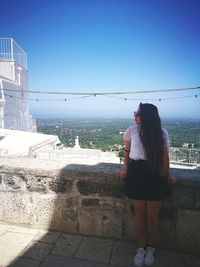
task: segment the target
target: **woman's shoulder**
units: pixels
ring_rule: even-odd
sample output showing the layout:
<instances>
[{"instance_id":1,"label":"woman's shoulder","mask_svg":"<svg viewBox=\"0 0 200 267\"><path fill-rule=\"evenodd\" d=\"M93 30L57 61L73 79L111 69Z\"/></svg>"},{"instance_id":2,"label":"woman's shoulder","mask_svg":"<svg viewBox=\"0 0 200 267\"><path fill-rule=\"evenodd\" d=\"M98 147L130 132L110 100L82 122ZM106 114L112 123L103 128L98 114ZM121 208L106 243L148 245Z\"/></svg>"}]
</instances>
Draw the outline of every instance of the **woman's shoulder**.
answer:
<instances>
[{"instance_id":1,"label":"woman's shoulder","mask_svg":"<svg viewBox=\"0 0 200 267\"><path fill-rule=\"evenodd\" d=\"M136 126L138 125L133 125L129 127L125 130L128 132L132 132L136 131L138 127Z\"/></svg>"},{"instance_id":2,"label":"woman's shoulder","mask_svg":"<svg viewBox=\"0 0 200 267\"><path fill-rule=\"evenodd\" d=\"M135 137L135 132L137 132L136 128L137 130L137 125L133 125L129 127L128 127L125 132L124 135L124 140L131 140L134 135Z\"/></svg>"}]
</instances>

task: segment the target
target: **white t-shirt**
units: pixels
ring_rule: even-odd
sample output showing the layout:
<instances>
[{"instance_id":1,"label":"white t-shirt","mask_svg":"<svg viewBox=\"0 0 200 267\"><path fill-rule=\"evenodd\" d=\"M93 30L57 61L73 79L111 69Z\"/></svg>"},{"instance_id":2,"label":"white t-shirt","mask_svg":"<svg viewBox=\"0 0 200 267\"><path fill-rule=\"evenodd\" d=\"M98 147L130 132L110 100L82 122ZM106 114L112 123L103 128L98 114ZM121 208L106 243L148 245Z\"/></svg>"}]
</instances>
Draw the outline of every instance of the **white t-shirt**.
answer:
<instances>
[{"instance_id":1,"label":"white t-shirt","mask_svg":"<svg viewBox=\"0 0 200 267\"><path fill-rule=\"evenodd\" d=\"M124 138L123 139L127 141L131 141L131 147L129 157L136 160L141 159L146 160L145 151L145 150L140 138L140 125L134 125L128 128L127 129L124 134ZM164 145L164 146L168 148L169 146L169 137L168 133L166 129L162 128L163 133Z\"/></svg>"}]
</instances>

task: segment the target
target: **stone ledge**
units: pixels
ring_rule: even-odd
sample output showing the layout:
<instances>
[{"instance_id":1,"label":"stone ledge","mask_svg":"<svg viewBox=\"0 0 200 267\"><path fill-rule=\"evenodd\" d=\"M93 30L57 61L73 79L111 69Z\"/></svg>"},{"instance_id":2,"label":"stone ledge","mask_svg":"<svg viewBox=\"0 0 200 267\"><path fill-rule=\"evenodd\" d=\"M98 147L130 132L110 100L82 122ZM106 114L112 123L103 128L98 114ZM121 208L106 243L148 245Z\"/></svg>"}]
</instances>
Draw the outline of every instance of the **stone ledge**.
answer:
<instances>
[{"instance_id":1,"label":"stone ledge","mask_svg":"<svg viewBox=\"0 0 200 267\"><path fill-rule=\"evenodd\" d=\"M73 164L67 162L67 160L45 160L29 158L19 157L0 157L0 168L6 172L7 170L11 173L17 172L18 174L23 173L23 174L37 173L38 176L44 174L45 169L45 175L49 176L54 177L60 174L60 171L64 176L78 177L82 177L93 178L95 172L95 179L100 178L100 179L109 177L109 179L113 178L114 179L119 170L122 168L122 164L106 163L99 163L95 165L87 165L79 163ZM177 177L177 184L185 185L190 186L194 186L200 188L200 174L199 170L177 169L171 169L171 174Z\"/></svg>"},{"instance_id":2,"label":"stone ledge","mask_svg":"<svg viewBox=\"0 0 200 267\"><path fill-rule=\"evenodd\" d=\"M116 239L128 239L135 240L136 236L134 228L135 220L134 210L131 208L130 203L123 195L123 183L116 179L116 175L123 165L118 164L102 163L95 165L69 164L65 161L61 161L20 158L1 158L0 171L0 220L25 224L44 229L51 229L60 230L69 233L82 234L94 236L110 237ZM190 226L197 230L197 225L192 221L199 216L200 204L200 172L195 170L172 169L171 173L177 177L177 184L172 187L172 196L164 201L160 214L160 225L161 233L159 241L160 246L166 248L176 248L191 252L195 251L200 254L200 238L196 239L195 232L196 230L191 233ZM185 241L187 236L191 237L189 242ZM181 224L182 220L188 223L183 226Z\"/></svg>"}]
</instances>

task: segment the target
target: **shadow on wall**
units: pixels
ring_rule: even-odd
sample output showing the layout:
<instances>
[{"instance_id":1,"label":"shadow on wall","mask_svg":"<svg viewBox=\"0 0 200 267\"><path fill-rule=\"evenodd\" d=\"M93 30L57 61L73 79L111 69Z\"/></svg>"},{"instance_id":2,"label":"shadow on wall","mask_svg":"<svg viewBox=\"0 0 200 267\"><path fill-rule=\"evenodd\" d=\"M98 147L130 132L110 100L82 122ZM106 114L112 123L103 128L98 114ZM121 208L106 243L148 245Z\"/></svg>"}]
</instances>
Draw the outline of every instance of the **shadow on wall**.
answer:
<instances>
[{"instance_id":1,"label":"shadow on wall","mask_svg":"<svg viewBox=\"0 0 200 267\"><path fill-rule=\"evenodd\" d=\"M116 175L121 167L120 164L100 163L92 166L88 165L70 164L65 166L57 175L42 177L35 177L35 184L30 185L29 181L24 177L26 181L26 188L32 191L34 210L33 219L31 223L35 228L30 230L30 234L34 233L34 237L27 247L23 251L19 258L14 259L12 263L6 266L13 267L23 267L27 266L32 267L40 266L51 267L46 261L46 257L51 254L58 256L73 256L77 250L83 238L74 235L99 236L109 238L121 238L122 234L122 220L124 209L124 200L122 183L116 181ZM65 232L66 234L61 233L57 231ZM28 170L25 175L29 175ZM52 262L52 267L56 265Z\"/></svg>"}]
</instances>

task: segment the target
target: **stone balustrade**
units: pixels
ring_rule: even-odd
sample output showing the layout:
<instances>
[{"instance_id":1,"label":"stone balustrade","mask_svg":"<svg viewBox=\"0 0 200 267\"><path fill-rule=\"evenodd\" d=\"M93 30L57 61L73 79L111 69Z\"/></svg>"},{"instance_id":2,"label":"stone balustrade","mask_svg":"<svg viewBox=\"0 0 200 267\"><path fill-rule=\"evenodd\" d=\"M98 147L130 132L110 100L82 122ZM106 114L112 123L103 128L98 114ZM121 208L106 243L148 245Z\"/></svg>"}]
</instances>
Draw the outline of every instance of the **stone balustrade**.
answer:
<instances>
[{"instance_id":1,"label":"stone balustrade","mask_svg":"<svg viewBox=\"0 0 200 267\"><path fill-rule=\"evenodd\" d=\"M135 241L136 237L134 229L135 217L129 201L123 194L123 183L116 180L116 175L122 165L118 164L100 163L96 165L67 164L67 162L52 160L45 160L22 158L1 158L0 171L0 220L8 222L19 223L29 225L38 228L53 229L61 230L69 233L107 237L117 239L129 239ZM172 169L171 173L177 177L177 184L173 185L171 197L164 201L160 214L160 228L159 245L162 247L200 254L200 172L195 170Z\"/></svg>"}]
</instances>

